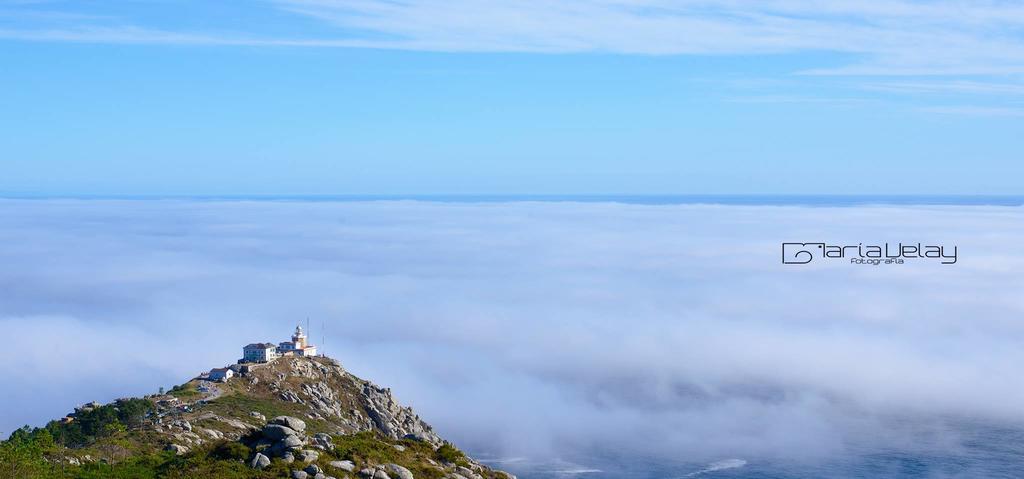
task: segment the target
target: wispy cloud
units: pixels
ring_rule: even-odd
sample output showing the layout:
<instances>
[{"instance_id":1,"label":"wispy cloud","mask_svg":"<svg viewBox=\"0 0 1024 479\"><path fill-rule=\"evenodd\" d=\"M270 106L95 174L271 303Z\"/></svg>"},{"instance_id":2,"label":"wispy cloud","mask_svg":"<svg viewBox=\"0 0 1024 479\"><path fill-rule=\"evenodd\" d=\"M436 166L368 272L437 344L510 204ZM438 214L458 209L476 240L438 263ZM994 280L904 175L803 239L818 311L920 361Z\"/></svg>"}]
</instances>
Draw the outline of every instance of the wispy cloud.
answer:
<instances>
[{"instance_id":1,"label":"wispy cloud","mask_svg":"<svg viewBox=\"0 0 1024 479\"><path fill-rule=\"evenodd\" d=\"M27 41L45 41L91 43L129 44L236 46L328 47L367 48L388 48L386 43L357 40L324 40L284 39L249 37L243 34L211 34L153 29L130 26L121 27L89 27L65 29L44 29L34 30L0 29L0 38Z\"/></svg>"},{"instance_id":2,"label":"wispy cloud","mask_svg":"<svg viewBox=\"0 0 1024 479\"><path fill-rule=\"evenodd\" d=\"M864 0L850 1L773 0L758 2L727 0L568 0L555 2L534 0L516 2L451 0L274 0L269 6L337 28L335 32L309 39L298 27L293 36L271 35L257 27L232 35L227 27L216 33L157 27L129 17L106 29L87 24L53 26L28 24L9 26L0 32L0 38L45 41L169 43L227 45L264 45L385 48L433 51L478 52L608 53L658 55L779 54L801 52L831 52L845 56L836 64L808 69L804 73L818 75L994 75L1024 72L1024 7L1011 2L963 2L943 0L933 2ZM210 18L208 23L230 26L228 18ZM266 2L254 2L243 8L268 9Z\"/></svg>"},{"instance_id":3,"label":"wispy cloud","mask_svg":"<svg viewBox=\"0 0 1024 479\"><path fill-rule=\"evenodd\" d=\"M923 107L919 110L924 112L951 115L958 115L982 117L1024 117L1024 108L1004 107L962 105L960 106L943 106Z\"/></svg>"},{"instance_id":4,"label":"wispy cloud","mask_svg":"<svg viewBox=\"0 0 1024 479\"><path fill-rule=\"evenodd\" d=\"M758 96L740 96L728 98L727 101L734 103L795 104L824 104L842 106L842 105L851 106L878 103L876 99L862 98L822 97L803 96L795 95L762 95Z\"/></svg>"},{"instance_id":5,"label":"wispy cloud","mask_svg":"<svg viewBox=\"0 0 1024 479\"><path fill-rule=\"evenodd\" d=\"M1019 31L1024 24L1024 7L1002 3L973 4L967 7L962 2L858 1L793 1L742 2L726 0L565 1L487 2L416 0L389 2L366 0L277 0L281 7L344 27L384 33L399 39L408 48L431 50L579 52L612 52L646 54L761 54L813 51L833 51L852 55L852 64L807 71L814 74L988 74L1024 71L1024 49Z\"/></svg>"},{"instance_id":6,"label":"wispy cloud","mask_svg":"<svg viewBox=\"0 0 1024 479\"><path fill-rule=\"evenodd\" d=\"M882 82L868 83L861 86L865 90L896 93L939 94L967 94L990 95L1024 95L1024 83L990 82L963 80L949 80L945 81L922 81Z\"/></svg>"}]
</instances>

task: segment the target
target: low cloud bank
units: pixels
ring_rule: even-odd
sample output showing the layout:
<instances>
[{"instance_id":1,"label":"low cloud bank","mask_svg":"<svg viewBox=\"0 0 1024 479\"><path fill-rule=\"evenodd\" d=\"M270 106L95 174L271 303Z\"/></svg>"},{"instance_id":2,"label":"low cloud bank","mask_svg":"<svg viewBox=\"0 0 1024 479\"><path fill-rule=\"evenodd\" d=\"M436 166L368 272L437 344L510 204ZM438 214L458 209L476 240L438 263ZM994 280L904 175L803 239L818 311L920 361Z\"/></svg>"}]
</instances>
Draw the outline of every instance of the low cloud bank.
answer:
<instances>
[{"instance_id":1,"label":"low cloud bank","mask_svg":"<svg viewBox=\"0 0 1024 479\"><path fill-rule=\"evenodd\" d=\"M1024 383L1019 380L1024 335L1023 210L1009 207L861 207L831 208L587 203L255 202L0 200L0 335L0 373L10 387L0 398L0 432L58 417L79 403L166 388L203 370L235 361L246 342L282 339L309 316L314 340L355 373L389 386L445 435L473 449L513 455L556 456L568 450L600 446L698 460L743 457L826 458L854 448L889 447L935 449L961 447L954 423L967 418L1017 426L1023 421ZM883 242L916 241L958 245L961 257L955 266L922 261L895 266L856 266L840 263L785 266L779 261L781 241Z\"/></svg>"}]
</instances>

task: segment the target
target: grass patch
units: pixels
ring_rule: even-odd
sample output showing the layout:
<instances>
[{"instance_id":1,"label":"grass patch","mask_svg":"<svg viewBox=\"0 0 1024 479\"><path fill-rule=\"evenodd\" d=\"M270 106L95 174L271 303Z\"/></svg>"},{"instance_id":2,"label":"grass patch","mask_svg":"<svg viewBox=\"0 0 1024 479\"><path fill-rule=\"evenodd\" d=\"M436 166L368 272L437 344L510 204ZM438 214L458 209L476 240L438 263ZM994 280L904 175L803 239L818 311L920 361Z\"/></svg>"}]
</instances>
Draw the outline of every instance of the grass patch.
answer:
<instances>
[{"instance_id":1,"label":"grass patch","mask_svg":"<svg viewBox=\"0 0 1024 479\"><path fill-rule=\"evenodd\" d=\"M465 454L461 450L449 444L443 444L434 452L435 459L449 463L466 466L468 465Z\"/></svg>"},{"instance_id":2,"label":"grass patch","mask_svg":"<svg viewBox=\"0 0 1024 479\"><path fill-rule=\"evenodd\" d=\"M200 395L194 384L188 383L174 386L168 393L170 395L180 399L189 399L194 398Z\"/></svg>"},{"instance_id":3,"label":"grass patch","mask_svg":"<svg viewBox=\"0 0 1024 479\"><path fill-rule=\"evenodd\" d=\"M404 440L394 441L385 437L378 432L366 431L352 434L332 437L336 448L331 455L353 461L358 469L363 467L393 463L398 464L409 469L417 479L442 479L445 475L445 471L437 466L430 464L429 460L434 459L436 453L433 447L428 443L412 440ZM458 462L468 465L465 457L462 452L452 448L455 452L446 451ZM393 446L400 445L405 447L405 451L400 451ZM332 467L330 471L341 473L341 471L334 471Z\"/></svg>"},{"instance_id":4,"label":"grass patch","mask_svg":"<svg viewBox=\"0 0 1024 479\"><path fill-rule=\"evenodd\" d=\"M284 415L296 415L299 409L286 407L287 405L278 401L237 394L233 394L220 397L208 403L204 409L227 417L246 418L250 417L250 412L256 411L268 418Z\"/></svg>"},{"instance_id":5,"label":"grass patch","mask_svg":"<svg viewBox=\"0 0 1024 479\"><path fill-rule=\"evenodd\" d=\"M335 448L334 455L363 465L370 464L398 463L402 458L402 453L388 443L376 432L365 431L353 434L333 437Z\"/></svg>"}]
</instances>

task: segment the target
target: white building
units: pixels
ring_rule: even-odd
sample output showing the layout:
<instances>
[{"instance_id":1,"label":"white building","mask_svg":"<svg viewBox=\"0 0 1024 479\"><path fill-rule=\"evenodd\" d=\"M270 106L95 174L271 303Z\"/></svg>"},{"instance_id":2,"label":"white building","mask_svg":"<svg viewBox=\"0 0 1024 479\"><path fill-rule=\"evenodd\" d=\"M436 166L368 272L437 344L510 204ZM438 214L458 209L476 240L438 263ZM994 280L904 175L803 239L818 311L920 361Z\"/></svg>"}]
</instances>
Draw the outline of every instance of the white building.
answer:
<instances>
[{"instance_id":1,"label":"white building","mask_svg":"<svg viewBox=\"0 0 1024 479\"><path fill-rule=\"evenodd\" d=\"M213 368L209 373L207 378L211 381L216 381L225 382L234 376L234 371L229 368Z\"/></svg>"},{"instance_id":2,"label":"white building","mask_svg":"<svg viewBox=\"0 0 1024 479\"><path fill-rule=\"evenodd\" d=\"M307 337L301 326L297 326L295 331L290 341L283 342L279 343L277 350L278 354L282 356L286 355L305 356L316 356L316 347L307 343Z\"/></svg>"},{"instance_id":3,"label":"white building","mask_svg":"<svg viewBox=\"0 0 1024 479\"><path fill-rule=\"evenodd\" d=\"M260 363L274 361L278 356L277 347L271 343L253 343L243 347L243 362L256 362Z\"/></svg>"},{"instance_id":4,"label":"white building","mask_svg":"<svg viewBox=\"0 0 1024 479\"><path fill-rule=\"evenodd\" d=\"M243 358L237 362L241 363L264 363L272 361L282 356L300 356L309 357L316 356L317 352L316 346L308 344L307 337L301 326L297 326L294 333L289 341L281 342L276 346L271 343L255 343L247 345L243 348ZM239 371L228 372L232 374ZM209 374L212 376L213 371Z\"/></svg>"}]
</instances>

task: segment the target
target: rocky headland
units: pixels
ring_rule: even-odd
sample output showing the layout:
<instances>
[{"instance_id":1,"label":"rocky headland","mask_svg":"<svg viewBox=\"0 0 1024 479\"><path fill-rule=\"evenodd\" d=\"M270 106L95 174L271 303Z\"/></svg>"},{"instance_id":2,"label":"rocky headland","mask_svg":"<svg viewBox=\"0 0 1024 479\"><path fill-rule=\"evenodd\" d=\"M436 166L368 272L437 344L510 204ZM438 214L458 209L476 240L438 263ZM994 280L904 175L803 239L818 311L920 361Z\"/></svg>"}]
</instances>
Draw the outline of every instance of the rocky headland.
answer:
<instances>
[{"instance_id":1,"label":"rocky headland","mask_svg":"<svg viewBox=\"0 0 1024 479\"><path fill-rule=\"evenodd\" d=\"M0 477L281 478L308 479L501 479L515 477L480 464L441 437L410 408L397 403L391 391L348 373L338 361L326 357L283 357L268 363L234 365L232 377L215 381L201 377L148 397L123 399L107 405L91 403L42 428L20 429L0 445Z\"/></svg>"}]
</instances>

